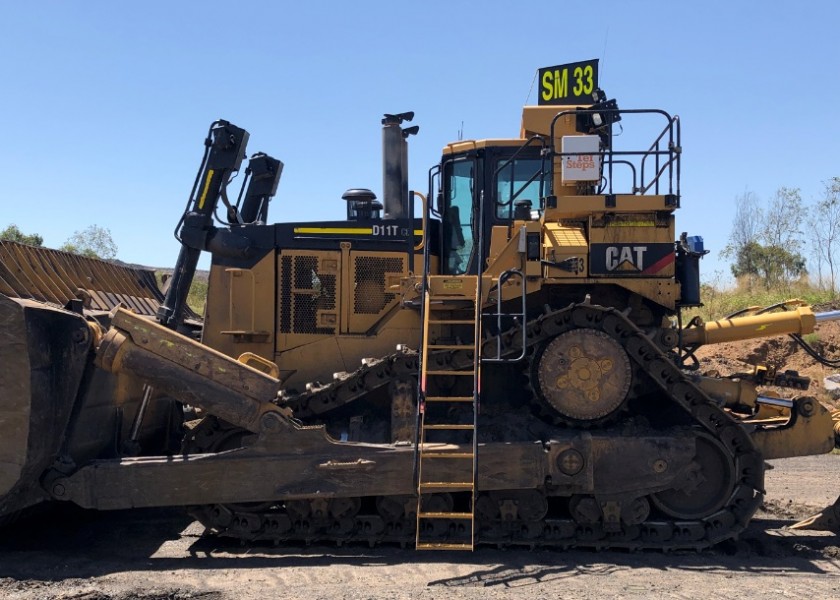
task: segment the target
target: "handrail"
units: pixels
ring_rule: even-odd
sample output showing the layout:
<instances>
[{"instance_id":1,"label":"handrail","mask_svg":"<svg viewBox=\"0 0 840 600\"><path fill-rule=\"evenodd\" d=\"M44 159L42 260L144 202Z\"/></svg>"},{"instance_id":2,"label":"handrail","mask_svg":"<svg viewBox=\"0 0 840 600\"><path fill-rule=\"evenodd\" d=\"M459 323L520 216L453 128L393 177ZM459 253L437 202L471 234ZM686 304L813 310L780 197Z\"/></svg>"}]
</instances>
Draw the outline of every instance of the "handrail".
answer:
<instances>
[{"instance_id":1,"label":"handrail","mask_svg":"<svg viewBox=\"0 0 840 600\"><path fill-rule=\"evenodd\" d=\"M406 239L408 247L409 273L414 274L414 268L415 252L425 249L426 242L427 227L426 212L427 198L421 192L409 191L408 226L408 232ZM414 211L415 213L414 199L415 195L420 197L423 205L422 218L422 231L420 244L414 244L415 229L414 220Z\"/></svg>"},{"instance_id":2,"label":"handrail","mask_svg":"<svg viewBox=\"0 0 840 600\"><path fill-rule=\"evenodd\" d=\"M483 333L482 328L483 301L482 286L483 281L485 205L484 190L479 191L478 230L477 250L476 259L476 287L473 320L474 318L473 362L473 432L472 441L473 463L473 478L474 486L478 481L478 466L477 462L478 442L478 419L481 403L481 384L482 342Z\"/></svg>"},{"instance_id":3,"label":"handrail","mask_svg":"<svg viewBox=\"0 0 840 600\"><path fill-rule=\"evenodd\" d=\"M497 281L496 312L485 316L496 317L496 355L491 358L482 357L482 361L488 363L517 362L525 357L527 345L527 329L524 324L527 316L526 305L527 292L526 287L526 280L523 273L518 269L509 269L501 273ZM503 358L502 337L501 332L505 331L502 321L503 317L508 317L512 318L521 317L520 327L521 343L521 352L519 356L511 358ZM521 287L521 313L506 313L502 311L502 286L512 277L519 277Z\"/></svg>"},{"instance_id":4,"label":"handrail","mask_svg":"<svg viewBox=\"0 0 840 600\"><path fill-rule=\"evenodd\" d=\"M641 186L643 194L656 182L658 192L658 180L661 175L671 164L676 163L677 175L676 179L677 183L677 189L676 193L679 197L680 191L679 157L681 154L681 129L679 117L675 115L670 120L666 127L655 140L649 149L647 154L643 155L641 163ZM659 155L666 152L658 150L660 142L663 138L667 130L669 134L668 147L667 153L670 159L660 168L662 169L657 168L657 172L651 183L646 186L644 184L644 174L645 162L650 155L655 154L658 168L658 163ZM676 143L674 139L674 129L676 129ZM669 193L673 193L672 187L669 187ZM652 152L654 147L657 148L656 152Z\"/></svg>"},{"instance_id":5,"label":"handrail","mask_svg":"<svg viewBox=\"0 0 840 600\"><path fill-rule=\"evenodd\" d=\"M539 195L541 203L539 210L543 210L542 201L545 182L545 154L546 142L543 136L536 135L529 138L526 143L519 147L515 153L503 162L494 170L492 180L491 189L497 190L499 175L503 169L514 162L519 156L527 148L535 141L539 141L541 150L541 164L539 170L534 173L515 193L507 203L500 203L496 197L494 204L494 213L495 211L495 206L508 206L508 227L507 238L508 242L512 237L513 217L513 209L516 198L538 177L540 178L540 184Z\"/></svg>"},{"instance_id":6,"label":"handrail","mask_svg":"<svg viewBox=\"0 0 840 600\"><path fill-rule=\"evenodd\" d=\"M496 189L498 184L498 179L500 172L518 158L521 153L535 141L539 141L541 149L545 149L546 145L545 140L543 136L536 135L529 138L526 143L519 147L514 154L499 165L494 171L492 180L493 188L491 189ZM509 216L507 217L512 218L512 209L514 201L523 190L539 176L540 178L540 195L542 195L542 188L544 184L544 165L542 165L540 170L536 171L520 188L509 202L501 203L496 198L495 205L509 205Z\"/></svg>"},{"instance_id":7,"label":"handrail","mask_svg":"<svg viewBox=\"0 0 840 600\"><path fill-rule=\"evenodd\" d=\"M417 251L423 250L426 244L426 239L427 215L426 210L427 202L427 198L424 194L415 191L411 191L410 194L420 197L423 206L422 217L422 223L421 227L422 233L421 240L418 244L414 246L414 250ZM412 213L410 221L410 235L409 239L413 240L414 235L413 216L413 201L412 204Z\"/></svg>"},{"instance_id":8,"label":"handrail","mask_svg":"<svg viewBox=\"0 0 840 600\"><path fill-rule=\"evenodd\" d=\"M613 183L613 164L631 165L632 175L632 194L644 193L655 186L658 194L661 177L668 172L668 194L674 194L676 184L676 196L680 194L680 174L681 134L679 116L673 116L660 109L635 109L577 108L559 112L552 119L550 126L550 154L554 157L574 156L581 152L556 152L556 125L558 120L564 116L594 114L606 115L651 114L664 116L666 124L647 150L630 151L613 150L612 125L606 128L606 147L596 153L602 160L602 167L606 165L608 172L606 185L608 189L600 188L599 192L605 191L609 194L614 194ZM630 156L641 157L639 179L637 184L635 166L629 161L614 159L622 156ZM645 164L651 158L655 161L654 174L649 183L645 177ZM550 167L550 196L555 196L555 161L552 159ZM668 149L661 149L660 144L667 135ZM605 118L604 120L613 123L618 120ZM667 157L661 166L660 157Z\"/></svg>"}]
</instances>

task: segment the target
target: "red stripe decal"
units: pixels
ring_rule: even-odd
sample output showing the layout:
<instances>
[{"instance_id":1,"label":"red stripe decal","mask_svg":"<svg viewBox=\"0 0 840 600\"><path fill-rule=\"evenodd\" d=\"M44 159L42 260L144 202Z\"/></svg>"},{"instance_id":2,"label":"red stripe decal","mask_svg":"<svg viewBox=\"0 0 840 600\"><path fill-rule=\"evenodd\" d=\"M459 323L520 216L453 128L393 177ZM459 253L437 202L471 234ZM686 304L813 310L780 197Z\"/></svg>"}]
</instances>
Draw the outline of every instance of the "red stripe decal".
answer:
<instances>
[{"instance_id":1,"label":"red stripe decal","mask_svg":"<svg viewBox=\"0 0 840 600\"><path fill-rule=\"evenodd\" d=\"M647 268L642 271L643 274L652 274L657 272L663 269L675 260L675 253L669 253L654 264Z\"/></svg>"}]
</instances>

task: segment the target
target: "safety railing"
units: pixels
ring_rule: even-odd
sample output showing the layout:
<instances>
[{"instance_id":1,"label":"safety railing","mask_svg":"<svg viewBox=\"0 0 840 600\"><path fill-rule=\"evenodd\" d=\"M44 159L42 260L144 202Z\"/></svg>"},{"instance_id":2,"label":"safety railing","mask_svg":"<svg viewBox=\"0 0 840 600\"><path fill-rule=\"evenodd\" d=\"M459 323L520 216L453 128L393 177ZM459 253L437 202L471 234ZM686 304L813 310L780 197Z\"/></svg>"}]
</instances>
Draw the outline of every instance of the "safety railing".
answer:
<instances>
[{"instance_id":1,"label":"safety railing","mask_svg":"<svg viewBox=\"0 0 840 600\"><path fill-rule=\"evenodd\" d=\"M600 177L594 193L607 195L626 194L632 195L649 193L667 195L678 199L680 195L680 177L681 135L679 118L659 109L592 108L560 111L551 121L549 154L555 159L550 162L549 197L556 198L555 181L555 169L565 158L587 154L600 157ZM659 115L665 120L665 124L648 147L640 150L619 150L614 148L614 125L629 115ZM574 116L577 121L592 125L588 131L577 131L581 134L589 133L600 137L600 149L596 152L565 152L557 148L556 130L558 121L565 116ZM630 189L616 189L616 167L625 167L629 170Z\"/></svg>"}]
</instances>

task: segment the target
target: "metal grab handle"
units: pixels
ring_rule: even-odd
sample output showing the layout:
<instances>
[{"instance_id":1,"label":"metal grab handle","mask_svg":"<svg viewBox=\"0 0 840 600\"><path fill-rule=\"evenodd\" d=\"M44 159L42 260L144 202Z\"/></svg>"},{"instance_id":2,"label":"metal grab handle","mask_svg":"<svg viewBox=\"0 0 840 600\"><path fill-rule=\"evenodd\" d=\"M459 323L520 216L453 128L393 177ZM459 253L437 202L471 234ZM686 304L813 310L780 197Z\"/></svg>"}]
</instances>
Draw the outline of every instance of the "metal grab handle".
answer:
<instances>
[{"instance_id":1,"label":"metal grab handle","mask_svg":"<svg viewBox=\"0 0 840 600\"><path fill-rule=\"evenodd\" d=\"M523 359L526 354L527 337L526 318L526 280L522 272L517 269L509 269L500 274L496 287L496 312L484 316L496 317L496 355L491 358L482 357L482 362L516 362ZM502 317L520 318L521 351L518 356L510 358L503 358L502 341ZM502 286L514 277L519 277L521 286L521 313L502 313Z\"/></svg>"},{"instance_id":2,"label":"metal grab handle","mask_svg":"<svg viewBox=\"0 0 840 600\"><path fill-rule=\"evenodd\" d=\"M417 251L423 250L426 244L427 206L427 197L420 192L412 191L409 193L418 196L421 200L423 208L422 213L422 227L421 225L422 233L421 240L418 245L414 246L414 250ZM414 234L413 227L413 213L410 220L411 228L409 234L413 239Z\"/></svg>"}]
</instances>

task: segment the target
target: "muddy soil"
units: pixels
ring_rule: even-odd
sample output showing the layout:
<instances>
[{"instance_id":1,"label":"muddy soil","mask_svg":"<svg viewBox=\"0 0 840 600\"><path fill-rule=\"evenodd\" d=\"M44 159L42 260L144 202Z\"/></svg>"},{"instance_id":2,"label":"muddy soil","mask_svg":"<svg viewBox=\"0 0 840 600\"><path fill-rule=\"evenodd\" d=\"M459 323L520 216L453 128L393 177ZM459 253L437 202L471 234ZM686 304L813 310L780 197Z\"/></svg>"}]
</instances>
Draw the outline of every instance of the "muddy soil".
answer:
<instances>
[{"instance_id":1,"label":"muddy soil","mask_svg":"<svg viewBox=\"0 0 840 600\"><path fill-rule=\"evenodd\" d=\"M774 596L788 598L840 598L840 537L822 532L791 531L784 527L833 500L840 491L840 455L775 460L768 474L766 507L740 539L702 552L617 552L480 549L473 553L422 553L394 547L366 548L244 546L202 535L202 528L177 510L149 510L97 513L65 507L3 531L0 541L0 597L6 599L118 600L197 599L214 600L272 598L347 599L519 598L533 600L561 598L750 598Z\"/></svg>"}]
</instances>

